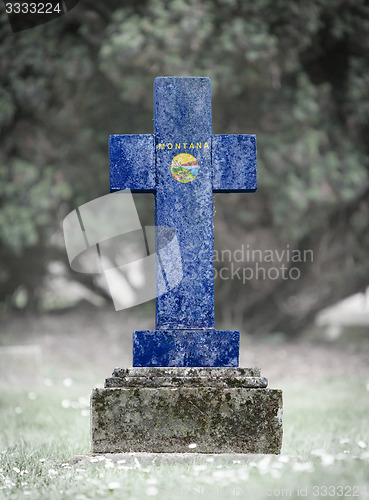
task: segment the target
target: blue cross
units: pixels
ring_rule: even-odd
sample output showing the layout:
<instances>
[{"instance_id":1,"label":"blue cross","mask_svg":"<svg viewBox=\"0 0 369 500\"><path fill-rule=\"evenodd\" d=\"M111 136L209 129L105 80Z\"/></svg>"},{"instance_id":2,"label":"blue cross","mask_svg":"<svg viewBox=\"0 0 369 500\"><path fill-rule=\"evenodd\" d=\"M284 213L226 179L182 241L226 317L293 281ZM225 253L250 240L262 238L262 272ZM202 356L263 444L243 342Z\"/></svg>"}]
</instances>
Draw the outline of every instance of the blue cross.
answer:
<instances>
[{"instance_id":1,"label":"blue cross","mask_svg":"<svg viewBox=\"0 0 369 500\"><path fill-rule=\"evenodd\" d=\"M155 194L155 226L175 229L181 252L183 279L176 287L156 298L156 330L135 331L133 335L133 366L238 366L239 348L239 331L215 331L214 307L213 192L254 192L257 186L256 173L256 136L246 134L212 135L211 96L211 83L208 77L159 77L154 80L154 135L110 135L110 191L129 189L133 192L150 192ZM156 244L160 246L160 231ZM172 269L177 264L172 262Z\"/></svg>"}]
</instances>

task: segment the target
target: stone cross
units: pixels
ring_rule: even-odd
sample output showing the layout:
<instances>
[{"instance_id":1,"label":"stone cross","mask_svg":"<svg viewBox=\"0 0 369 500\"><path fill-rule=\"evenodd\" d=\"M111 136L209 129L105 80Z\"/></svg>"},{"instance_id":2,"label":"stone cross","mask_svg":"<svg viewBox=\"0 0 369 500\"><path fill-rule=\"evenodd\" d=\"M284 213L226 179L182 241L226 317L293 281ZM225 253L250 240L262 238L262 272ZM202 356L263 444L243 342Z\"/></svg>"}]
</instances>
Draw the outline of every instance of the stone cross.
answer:
<instances>
[{"instance_id":1,"label":"stone cross","mask_svg":"<svg viewBox=\"0 0 369 500\"><path fill-rule=\"evenodd\" d=\"M213 192L254 192L257 186L256 175L256 136L246 134L212 135L211 83L208 77L159 77L154 80L154 134L126 135L110 135L110 191L129 189L133 192L149 192L155 194L155 225L159 228L156 238L156 249L161 246L160 228L165 227L175 230L181 254L181 263L169 261L169 267L175 275L176 266L182 266L183 278L179 284L164 294L157 293L156 306L156 330L136 331L133 335L133 366L182 366L215 367L238 366L239 346L239 331L215 331L214 306L213 213ZM158 265L156 271L157 288L162 278Z\"/></svg>"}]
</instances>

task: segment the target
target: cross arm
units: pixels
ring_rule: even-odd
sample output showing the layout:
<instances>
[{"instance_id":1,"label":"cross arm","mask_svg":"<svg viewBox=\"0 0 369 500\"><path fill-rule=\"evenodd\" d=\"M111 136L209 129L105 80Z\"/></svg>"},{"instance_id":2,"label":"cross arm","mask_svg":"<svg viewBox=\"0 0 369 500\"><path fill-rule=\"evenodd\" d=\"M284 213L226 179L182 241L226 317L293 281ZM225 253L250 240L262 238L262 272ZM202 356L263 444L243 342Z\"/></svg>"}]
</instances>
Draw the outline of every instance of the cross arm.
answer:
<instances>
[{"instance_id":1,"label":"cross arm","mask_svg":"<svg viewBox=\"0 0 369 500\"><path fill-rule=\"evenodd\" d=\"M110 172L110 191L112 192L125 189L129 189L133 192L155 192L156 187L154 134L127 134L125 135L110 135L109 142Z\"/></svg>"},{"instance_id":2,"label":"cross arm","mask_svg":"<svg viewBox=\"0 0 369 500\"><path fill-rule=\"evenodd\" d=\"M221 134L212 136L212 154L213 176L213 192L255 192L257 188L256 143L256 136L252 134Z\"/></svg>"}]
</instances>

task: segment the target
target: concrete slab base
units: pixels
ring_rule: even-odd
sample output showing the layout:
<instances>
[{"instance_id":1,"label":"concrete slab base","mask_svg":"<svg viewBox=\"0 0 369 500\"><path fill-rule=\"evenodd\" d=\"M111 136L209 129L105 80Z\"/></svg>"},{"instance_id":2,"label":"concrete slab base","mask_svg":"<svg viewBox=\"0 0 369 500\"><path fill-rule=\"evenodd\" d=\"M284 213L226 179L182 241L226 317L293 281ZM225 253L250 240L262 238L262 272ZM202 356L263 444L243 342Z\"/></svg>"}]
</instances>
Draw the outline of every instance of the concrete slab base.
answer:
<instances>
[{"instance_id":1,"label":"concrete slab base","mask_svg":"<svg viewBox=\"0 0 369 500\"><path fill-rule=\"evenodd\" d=\"M267 381L257 369L233 368L191 368L190 376L187 368L153 368L115 369L112 378L107 379L105 388L94 390L91 397L91 426L92 452L99 453L145 452L152 453L185 453L192 449L199 453L280 454L282 442L282 391L266 388Z\"/></svg>"}]
</instances>

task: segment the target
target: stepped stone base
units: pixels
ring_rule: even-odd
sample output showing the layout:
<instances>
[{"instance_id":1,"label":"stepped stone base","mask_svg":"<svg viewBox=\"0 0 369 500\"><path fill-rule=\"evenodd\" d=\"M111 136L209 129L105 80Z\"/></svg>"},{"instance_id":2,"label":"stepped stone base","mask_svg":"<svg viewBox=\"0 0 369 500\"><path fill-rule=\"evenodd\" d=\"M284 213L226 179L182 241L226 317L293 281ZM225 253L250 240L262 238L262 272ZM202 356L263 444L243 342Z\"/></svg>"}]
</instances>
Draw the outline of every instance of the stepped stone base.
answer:
<instances>
[{"instance_id":1,"label":"stepped stone base","mask_svg":"<svg viewBox=\"0 0 369 500\"><path fill-rule=\"evenodd\" d=\"M91 423L92 453L148 452L153 453L187 453L192 451L199 453L261 453L276 454L280 453L282 442L282 391L266 388L267 382L258 369L244 368L137 368L115 369L111 378L106 379L105 388L94 390L91 397Z\"/></svg>"}]
</instances>

